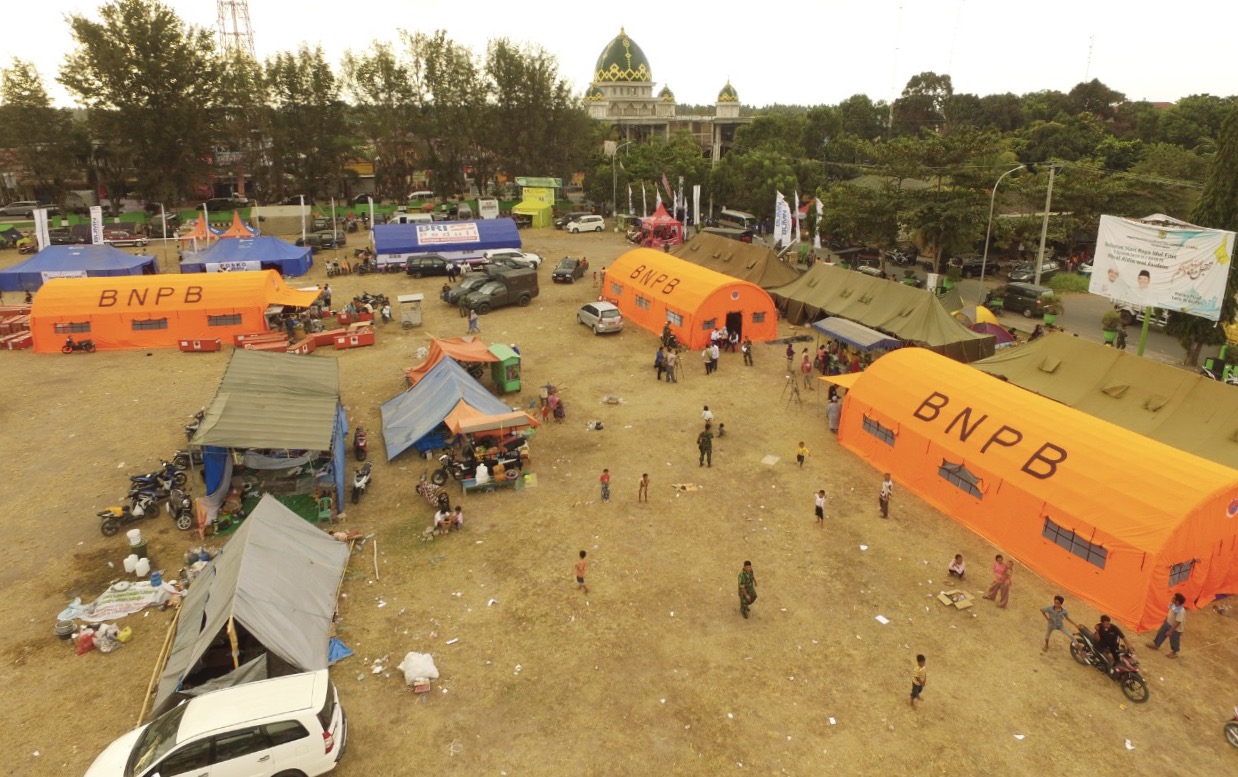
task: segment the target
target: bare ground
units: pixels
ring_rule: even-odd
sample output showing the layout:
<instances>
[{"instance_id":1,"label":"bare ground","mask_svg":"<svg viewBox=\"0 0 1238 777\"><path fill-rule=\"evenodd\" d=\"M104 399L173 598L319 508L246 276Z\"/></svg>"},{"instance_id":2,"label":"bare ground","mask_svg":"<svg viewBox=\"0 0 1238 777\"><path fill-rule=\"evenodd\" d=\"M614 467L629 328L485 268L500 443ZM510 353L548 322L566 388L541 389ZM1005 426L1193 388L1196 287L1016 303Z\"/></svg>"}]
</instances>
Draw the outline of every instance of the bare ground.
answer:
<instances>
[{"instance_id":1,"label":"bare ground","mask_svg":"<svg viewBox=\"0 0 1238 777\"><path fill-rule=\"evenodd\" d=\"M816 774L831 766L853 774L979 774L1216 775L1232 772L1235 755L1220 732L1238 686L1236 622L1207 611L1192 614L1179 660L1142 651L1153 697L1145 706L1127 703L1116 684L1072 661L1060 636L1043 655L1041 607L1055 591L1025 568L1017 572L1010 609L947 610L935 601L949 557L961 551L971 564L970 590L982 589L993 548L904 491L897 492L889 522L875 508L879 475L830 439L814 392L805 392L803 407L785 404L782 348L757 345L752 369L725 353L719 374L707 378L695 357L678 386L655 382L651 367L656 337L636 328L600 338L574 323L574 308L597 293L587 280L568 287L546 284L530 309L498 310L482 319L482 337L521 346L525 390L509 402L525 407L543 382L562 384L569 419L538 431L532 442L536 488L466 497L466 531L427 544L420 540L432 511L411 489L429 463L411 454L383 462L378 405L402 389L401 373L430 335L461 335L466 327L455 311L436 301L441 280L391 275L332 279L337 301L357 291L427 292L426 325L409 333L389 325L373 348L309 356L338 359L349 419L374 431L375 475L371 491L343 525L378 537L380 578L375 578L370 546L353 558L343 590L340 635L357 653L332 669L352 725L341 776L412 772L471 774L711 774L748 769L767 774ZM50 634L56 613L75 595L91 598L122 573L125 539L100 537L94 513L121 495L127 473L148 469L183 443L182 422L212 397L229 355L137 352L63 356L5 353L0 436L9 464L0 492L7 515L0 573L6 604L0 622L0 729L8 734L11 775L82 773L100 748L132 726L171 615L153 612L129 617L136 639L118 653L78 656ZM616 235L569 236L541 229L527 234L528 245L552 264L565 253L585 253L598 268L625 250ZM409 650L433 653L443 676L425 699L408 692L393 665ZM192 540L165 517L144 526L157 565L174 573ZM710 469L694 466L700 408L708 403L727 428ZM735 578L745 558L754 562L760 595L749 621L739 616ZM906 704L915 653L928 655L929 681L920 710ZM576 591L571 569L579 548L590 551L589 595ZM812 518L812 492L830 493L824 530ZM612 502L600 504L597 479L603 466L613 473ZM802 471L795 467L793 447L804 438L814 453ZM1075 619L1094 624L1097 612L1082 602L1069 602ZM653 478L649 505L635 502L641 472ZM323 282L321 256L306 283ZM700 491L676 494L674 483L699 484ZM382 656L389 670L372 675L370 662ZM604 421L604 431L586 431L590 418Z\"/></svg>"}]
</instances>

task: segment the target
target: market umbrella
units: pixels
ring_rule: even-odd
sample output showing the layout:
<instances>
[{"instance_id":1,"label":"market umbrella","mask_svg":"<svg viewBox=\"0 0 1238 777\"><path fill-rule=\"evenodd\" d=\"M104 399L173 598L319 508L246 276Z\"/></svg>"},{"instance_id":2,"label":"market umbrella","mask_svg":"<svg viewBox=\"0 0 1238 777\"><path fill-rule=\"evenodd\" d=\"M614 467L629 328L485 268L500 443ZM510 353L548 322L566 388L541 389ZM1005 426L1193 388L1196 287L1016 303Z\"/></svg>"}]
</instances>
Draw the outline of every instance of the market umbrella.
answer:
<instances>
[{"instance_id":1,"label":"market umbrella","mask_svg":"<svg viewBox=\"0 0 1238 777\"><path fill-rule=\"evenodd\" d=\"M955 318L959 320L967 326L983 323L994 324L998 323L996 316L987 308L981 305L971 305L965 307L953 314Z\"/></svg>"}]
</instances>

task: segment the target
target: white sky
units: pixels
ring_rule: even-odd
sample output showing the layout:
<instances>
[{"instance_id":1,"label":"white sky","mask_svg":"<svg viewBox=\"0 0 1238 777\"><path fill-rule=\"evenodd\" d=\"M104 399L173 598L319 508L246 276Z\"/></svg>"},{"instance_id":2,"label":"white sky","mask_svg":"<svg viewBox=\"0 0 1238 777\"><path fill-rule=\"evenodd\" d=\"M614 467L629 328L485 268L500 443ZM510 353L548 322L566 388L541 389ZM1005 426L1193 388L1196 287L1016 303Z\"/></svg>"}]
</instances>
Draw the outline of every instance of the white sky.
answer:
<instances>
[{"instance_id":1,"label":"white sky","mask_svg":"<svg viewBox=\"0 0 1238 777\"><path fill-rule=\"evenodd\" d=\"M248 0L258 58L297 48L302 41L321 45L333 63L347 50L364 51L372 40L397 41L397 29L428 32L444 28L452 39L482 54L488 40L499 37L541 45L557 57L561 72L581 93L590 81L598 55L623 26L649 59L657 89L669 84L679 102L711 104L729 77L744 104L833 104L859 92L878 100L896 96L912 75L925 71L951 74L956 92L1021 94L1044 89L1066 90L1094 77L1131 98L1170 102L1191 94L1238 94L1238 75L1226 40L1238 21L1238 4L1221 0L1043 0L1021 3L999 0L820 0L784 4L782 16L740 10L753 4L734 1L656 3L615 13L594 2L530 4L503 0L364 0L355 4L314 0ZM0 65L7 66L13 56L35 62L55 100L68 105L68 95L53 79L73 43L65 17L73 12L96 18L102 0L8 0L3 4L7 33L0 48ZM164 0L188 23L216 29L215 0Z\"/></svg>"}]
</instances>

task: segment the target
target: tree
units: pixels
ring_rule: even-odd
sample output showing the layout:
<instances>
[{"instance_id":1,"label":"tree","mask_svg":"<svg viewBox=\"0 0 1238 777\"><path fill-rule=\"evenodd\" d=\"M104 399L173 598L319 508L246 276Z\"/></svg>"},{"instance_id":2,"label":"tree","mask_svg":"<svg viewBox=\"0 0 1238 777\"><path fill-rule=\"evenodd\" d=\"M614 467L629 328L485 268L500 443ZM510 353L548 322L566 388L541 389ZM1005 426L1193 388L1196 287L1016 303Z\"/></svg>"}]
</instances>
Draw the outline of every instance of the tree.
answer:
<instances>
[{"instance_id":1,"label":"tree","mask_svg":"<svg viewBox=\"0 0 1238 777\"><path fill-rule=\"evenodd\" d=\"M1216 154L1211 163L1204 189L1190 217L1190 222L1200 226L1238 232L1238 106L1233 106L1221 126ZM1227 338L1224 329L1203 318L1170 311L1165 332L1177 338L1185 350L1184 365L1197 366L1202 346L1223 344ZM1233 324L1238 313L1238 273L1233 272L1234 254L1232 245L1227 268L1227 283L1219 320L1222 325Z\"/></svg>"},{"instance_id":2,"label":"tree","mask_svg":"<svg viewBox=\"0 0 1238 777\"><path fill-rule=\"evenodd\" d=\"M275 180L290 186L292 192L313 195L347 194L345 165L354 154L354 145L339 96L339 85L320 45L312 49L303 43L297 53L282 52L265 62L264 79L271 99L271 159Z\"/></svg>"},{"instance_id":3,"label":"tree","mask_svg":"<svg viewBox=\"0 0 1238 777\"><path fill-rule=\"evenodd\" d=\"M77 48L68 55L57 79L80 99L88 110L92 143L107 147L111 157L123 171L119 194L124 192L124 180L132 176L140 193L150 200L176 202L203 173L217 134L217 115L223 71L211 31L185 25L168 6L157 0L114 0L99 9L100 22L75 14L68 19Z\"/></svg>"},{"instance_id":4,"label":"tree","mask_svg":"<svg viewBox=\"0 0 1238 777\"><path fill-rule=\"evenodd\" d=\"M1019 97L1011 93L985 95L980 98L982 115L980 126L984 128L992 128L1004 133L1014 132L1023 128L1027 121L1022 102Z\"/></svg>"},{"instance_id":5,"label":"tree","mask_svg":"<svg viewBox=\"0 0 1238 777\"><path fill-rule=\"evenodd\" d=\"M728 207L748 210L762 219L772 215L777 192L781 192L789 198L800 188L795 175L794 161L782 153L762 149L743 152L731 151L714 167L712 191L715 201Z\"/></svg>"},{"instance_id":6,"label":"tree","mask_svg":"<svg viewBox=\"0 0 1238 777\"><path fill-rule=\"evenodd\" d=\"M55 200L64 211L69 181L75 179L79 170L74 149L75 129L70 112L53 107L42 80L33 64L15 58L9 68L0 69L0 148L10 149L20 174L11 193L13 199L21 199L20 192L36 199Z\"/></svg>"},{"instance_id":7,"label":"tree","mask_svg":"<svg viewBox=\"0 0 1238 777\"><path fill-rule=\"evenodd\" d=\"M245 52L233 49L224 57L225 69L221 84L217 125L219 130L215 153L211 156L216 177L233 177L238 183L238 195L255 196L259 190L268 196L280 192L280 182L271 178L265 140L270 132L270 115L266 98L267 92L261 65ZM196 182L196 189L210 189L210 181L205 179ZM253 188L247 185L247 179L256 184Z\"/></svg>"},{"instance_id":8,"label":"tree","mask_svg":"<svg viewBox=\"0 0 1238 777\"><path fill-rule=\"evenodd\" d=\"M1098 78L1088 82L1077 84L1067 95L1072 113L1087 113L1099 119L1106 120L1113 119L1119 108L1126 100L1125 95L1104 85Z\"/></svg>"},{"instance_id":9,"label":"tree","mask_svg":"<svg viewBox=\"0 0 1238 777\"><path fill-rule=\"evenodd\" d=\"M389 44L375 41L368 51L357 53L347 52L342 63L342 81L356 103L355 115L358 132L366 141L370 160L374 166L376 195L402 199L407 193L407 182L413 179L418 156L416 140L423 123L424 95L414 74L417 64L402 60Z\"/></svg>"},{"instance_id":10,"label":"tree","mask_svg":"<svg viewBox=\"0 0 1238 777\"><path fill-rule=\"evenodd\" d=\"M918 135L922 129L941 130L946 123L945 108L948 99L954 94L950 75L941 75L931 72L924 72L910 78L901 96L894 104L893 115L895 133L906 135Z\"/></svg>"},{"instance_id":11,"label":"tree","mask_svg":"<svg viewBox=\"0 0 1238 777\"><path fill-rule=\"evenodd\" d=\"M865 95L857 94L846 99L837 106L842 122L841 130L843 134L873 142L888 135L889 105L883 102L875 103Z\"/></svg>"}]
</instances>

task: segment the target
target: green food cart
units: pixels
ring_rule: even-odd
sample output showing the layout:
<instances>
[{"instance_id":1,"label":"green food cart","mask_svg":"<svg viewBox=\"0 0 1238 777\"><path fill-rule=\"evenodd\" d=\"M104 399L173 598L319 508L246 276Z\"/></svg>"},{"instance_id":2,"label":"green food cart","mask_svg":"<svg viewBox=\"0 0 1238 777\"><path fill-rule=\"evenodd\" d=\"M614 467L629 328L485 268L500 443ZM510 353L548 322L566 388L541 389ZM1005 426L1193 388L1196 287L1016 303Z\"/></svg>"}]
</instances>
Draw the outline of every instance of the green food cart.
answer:
<instances>
[{"instance_id":1,"label":"green food cart","mask_svg":"<svg viewBox=\"0 0 1238 777\"><path fill-rule=\"evenodd\" d=\"M519 392L521 388L520 371L520 355L509 346L502 344L491 344L488 349L498 360L491 365L492 378L499 394Z\"/></svg>"}]
</instances>

